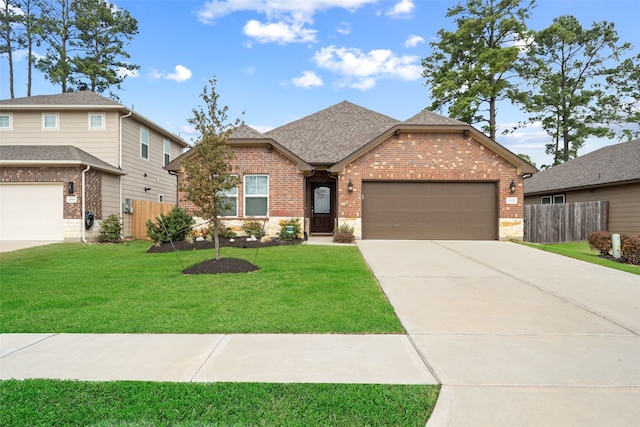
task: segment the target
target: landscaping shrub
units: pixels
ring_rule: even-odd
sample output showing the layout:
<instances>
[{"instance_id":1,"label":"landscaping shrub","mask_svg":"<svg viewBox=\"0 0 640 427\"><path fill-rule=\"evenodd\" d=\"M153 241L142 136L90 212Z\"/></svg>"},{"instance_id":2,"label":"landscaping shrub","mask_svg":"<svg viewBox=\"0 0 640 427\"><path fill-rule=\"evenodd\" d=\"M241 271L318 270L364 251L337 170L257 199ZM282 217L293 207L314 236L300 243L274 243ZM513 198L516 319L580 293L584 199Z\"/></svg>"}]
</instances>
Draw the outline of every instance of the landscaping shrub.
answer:
<instances>
[{"instance_id":1,"label":"landscaping shrub","mask_svg":"<svg viewBox=\"0 0 640 427\"><path fill-rule=\"evenodd\" d=\"M231 239L235 239L237 237L237 233L223 223L220 223L218 233L219 237ZM213 226L204 228L200 229L201 235L208 241L213 241Z\"/></svg>"},{"instance_id":2,"label":"landscaping shrub","mask_svg":"<svg viewBox=\"0 0 640 427\"><path fill-rule=\"evenodd\" d=\"M293 218L295 219L284 220L280 220L279 224L281 228L278 235L278 239L283 240L292 240L297 238L302 234L302 230L299 218ZM286 228L289 227L289 229Z\"/></svg>"},{"instance_id":3,"label":"landscaping shrub","mask_svg":"<svg viewBox=\"0 0 640 427\"><path fill-rule=\"evenodd\" d=\"M98 238L100 242L118 243L121 239L122 229L122 225L121 220L119 215L115 214L111 214L109 217L102 221L99 237Z\"/></svg>"},{"instance_id":4,"label":"landscaping shrub","mask_svg":"<svg viewBox=\"0 0 640 427\"><path fill-rule=\"evenodd\" d=\"M253 219L248 219L243 222L242 229L246 234L250 236L254 236L258 239L262 238L265 234L264 229L264 223L261 221Z\"/></svg>"},{"instance_id":5,"label":"landscaping shrub","mask_svg":"<svg viewBox=\"0 0 640 427\"><path fill-rule=\"evenodd\" d=\"M186 236L191 233L191 228L195 223L195 219L184 210L178 207L174 207L167 215L161 214L155 223L150 220L147 221L147 236L153 240L157 244L173 241L178 241L185 240Z\"/></svg>"},{"instance_id":6,"label":"landscaping shrub","mask_svg":"<svg viewBox=\"0 0 640 427\"><path fill-rule=\"evenodd\" d=\"M343 224L333 231L333 241L337 243L352 243L355 241L354 228L347 224Z\"/></svg>"},{"instance_id":7,"label":"landscaping shrub","mask_svg":"<svg viewBox=\"0 0 640 427\"><path fill-rule=\"evenodd\" d=\"M626 256L628 264L640 265L640 236L632 236L634 237L625 236L627 237L621 245L621 251L625 258Z\"/></svg>"},{"instance_id":8,"label":"landscaping shrub","mask_svg":"<svg viewBox=\"0 0 640 427\"><path fill-rule=\"evenodd\" d=\"M594 249L599 251L601 255L605 255L609 254L612 248L612 242L611 233L606 231L598 231L590 234L587 238L589 245Z\"/></svg>"}]
</instances>

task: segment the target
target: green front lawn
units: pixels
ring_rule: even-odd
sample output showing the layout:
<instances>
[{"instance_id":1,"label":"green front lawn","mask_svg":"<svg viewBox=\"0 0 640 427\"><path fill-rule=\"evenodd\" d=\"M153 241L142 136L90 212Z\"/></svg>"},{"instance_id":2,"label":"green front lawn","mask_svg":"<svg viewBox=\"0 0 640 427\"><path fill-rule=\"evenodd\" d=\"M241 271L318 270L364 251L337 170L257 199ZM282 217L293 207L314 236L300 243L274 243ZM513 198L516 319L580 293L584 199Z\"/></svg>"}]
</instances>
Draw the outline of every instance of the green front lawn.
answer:
<instances>
[{"instance_id":1,"label":"green front lawn","mask_svg":"<svg viewBox=\"0 0 640 427\"><path fill-rule=\"evenodd\" d=\"M176 333L402 333L403 329L356 247L316 246L302 245L255 249L223 248L223 256L245 259L260 266L260 270L246 274L205 275L185 276L180 273L184 268L215 256L212 250L147 255L148 242L132 242L118 245L59 244L0 254L0 332ZM427 385L311 384L94 382L46 380L0 381L0 425L14 426L83 425L110 426L297 425L383 425L424 426L436 403L440 387Z\"/></svg>"},{"instance_id":2,"label":"green front lawn","mask_svg":"<svg viewBox=\"0 0 640 427\"><path fill-rule=\"evenodd\" d=\"M44 380L0 381L0 426L86 426L222 426L316 426L320 425L343 426L424 426L433 410L439 390L436 386L323 384L187 383L110 382L100 383Z\"/></svg>"},{"instance_id":3,"label":"green front lawn","mask_svg":"<svg viewBox=\"0 0 640 427\"><path fill-rule=\"evenodd\" d=\"M523 244L532 247L570 257L592 263L627 272L640 275L640 266L635 266L630 264L626 264L606 259L600 257L598 250L592 249L586 241L581 242L573 242L550 244L536 244L521 242Z\"/></svg>"},{"instance_id":4,"label":"green front lawn","mask_svg":"<svg viewBox=\"0 0 640 427\"><path fill-rule=\"evenodd\" d=\"M185 251L176 253L146 254L150 242L135 241L116 245L102 244L57 244L0 254L0 332L115 333L403 333L403 328L356 247L295 245L254 249L222 248L222 256L245 259L259 266L260 270L247 274L184 275L180 272L189 266L214 257L214 250Z\"/></svg>"}]
</instances>

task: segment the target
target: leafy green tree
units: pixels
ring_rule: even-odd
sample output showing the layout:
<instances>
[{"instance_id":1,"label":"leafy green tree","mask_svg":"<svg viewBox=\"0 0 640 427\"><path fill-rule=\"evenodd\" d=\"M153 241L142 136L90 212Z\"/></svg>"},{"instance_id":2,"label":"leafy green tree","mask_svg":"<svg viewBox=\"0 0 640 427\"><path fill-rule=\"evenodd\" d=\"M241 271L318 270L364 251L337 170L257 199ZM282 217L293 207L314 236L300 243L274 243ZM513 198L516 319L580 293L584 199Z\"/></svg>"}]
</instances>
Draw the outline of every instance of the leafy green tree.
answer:
<instances>
[{"instance_id":1,"label":"leafy green tree","mask_svg":"<svg viewBox=\"0 0 640 427\"><path fill-rule=\"evenodd\" d=\"M5 54L8 60L9 70L8 74L10 94L11 98L15 98L14 77L14 52L21 50L26 49L27 67L27 96L31 96L32 76L35 60L33 53L33 47L38 39L40 20L40 8L41 0L14 0L0 2L0 31L2 34L2 40L0 43L0 54Z\"/></svg>"},{"instance_id":2,"label":"leafy green tree","mask_svg":"<svg viewBox=\"0 0 640 427\"><path fill-rule=\"evenodd\" d=\"M77 39L72 43L81 51L72 59L73 69L73 76L71 80L77 89L102 93L112 87L119 89L126 76L141 67L122 60L131 57L124 49L125 44L129 43L138 32L138 21L130 15L128 11L116 8L105 0L76 0L72 6L75 18L75 26L78 30ZM110 97L118 98L112 91Z\"/></svg>"},{"instance_id":3,"label":"leafy green tree","mask_svg":"<svg viewBox=\"0 0 640 427\"><path fill-rule=\"evenodd\" d=\"M44 73L46 79L56 85L60 85L63 93L72 90L91 90L98 93L103 93L113 87L119 89L126 76L140 67L125 61L130 57L124 48L138 32L137 20L126 11L116 7L105 0L44 0L41 7L41 17L42 27L39 34L47 47L46 56L38 61L36 67ZM111 97L118 98L112 91Z\"/></svg>"},{"instance_id":4,"label":"leafy green tree","mask_svg":"<svg viewBox=\"0 0 640 427\"><path fill-rule=\"evenodd\" d=\"M524 160L530 164L531 165L535 167L536 167L536 165L533 161L529 155L523 154L517 154L518 157Z\"/></svg>"},{"instance_id":5,"label":"leafy green tree","mask_svg":"<svg viewBox=\"0 0 640 427\"><path fill-rule=\"evenodd\" d=\"M43 72L47 80L56 85L60 85L63 94L73 87L69 84L72 71L71 57L73 53L73 46L72 42L77 36L77 31L73 23L72 5L74 0L50 0L42 5L42 26L40 30L40 35L47 47L47 52L44 58L40 59L36 64L36 68Z\"/></svg>"},{"instance_id":6,"label":"leafy green tree","mask_svg":"<svg viewBox=\"0 0 640 427\"><path fill-rule=\"evenodd\" d=\"M35 58L33 54L33 45L39 41L38 35L41 31L41 19L40 14L41 10L42 0L15 0L15 4L22 10L22 20L23 32L21 36L21 43L27 50L27 96L31 96L32 80L32 74L35 63Z\"/></svg>"},{"instance_id":7,"label":"leafy green tree","mask_svg":"<svg viewBox=\"0 0 640 427\"><path fill-rule=\"evenodd\" d=\"M530 47L525 60L519 64L520 75L526 81L528 90L522 91L519 99L528 115L528 122L541 122L543 128L553 140L546 147L546 153L552 155L554 165L575 158L586 139L592 136L612 138L617 135L616 126L633 117L631 107L633 100L625 108L621 105L623 93L638 101L638 88L629 86L628 79L638 72L633 59L623 60L624 53L632 48L629 43L620 44L614 24L605 21L594 23L592 28L584 28L574 16L560 16L547 28L533 34L535 41Z\"/></svg>"},{"instance_id":8,"label":"leafy green tree","mask_svg":"<svg viewBox=\"0 0 640 427\"><path fill-rule=\"evenodd\" d=\"M232 130L242 123L238 118L234 123L228 123L228 106L219 107L219 97L215 89L216 82L215 78L209 81L209 88L204 87L201 97L205 105L192 110L194 115L188 121L200 135L198 140L192 149L194 153L192 157L183 161L182 166L186 176L180 185L180 189L185 192L186 197L197 207L197 215L213 224L213 232L216 255L216 260L220 260L219 239L219 233L221 225L220 218L230 207L226 193L237 185L237 176L233 175L231 163L235 156L233 151L227 144L228 137Z\"/></svg>"},{"instance_id":9,"label":"leafy green tree","mask_svg":"<svg viewBox=\"0 0 640 427\"><path fill-rule=\"evenodd\" d=\"M423 75L429 88L433 102L429 109L440 110L448 106L448 114L452 117L470 124L484 123L483 130L495 140L497 127L496 123L498 102L505 99L511 99L516 88L512 81L515 75L514 65L520 53L527 34L526 20L535 6L535 0L468 0L464 3L448 9L447 18L453 18L457 27L455 31L441 29L438 33L439 40L431 43L433 53L421 62L424 68Z\"/></svg>"},{"instance_id":10,"label":"leafy green tree","mask_svg":"<svg viewBox=\"0 0 640 427\"><path fill-rule=\"evenodd\" d=\"M18 8L7 0L6 0L0 4L0 31L2 34L2 41L0 44L0 54L7 55L9 70L9 79L10 97L15 99L14 82L14 75L13 52L21 43L15 28L22 20L19 8Z\"/></svg>"}]
</instances>

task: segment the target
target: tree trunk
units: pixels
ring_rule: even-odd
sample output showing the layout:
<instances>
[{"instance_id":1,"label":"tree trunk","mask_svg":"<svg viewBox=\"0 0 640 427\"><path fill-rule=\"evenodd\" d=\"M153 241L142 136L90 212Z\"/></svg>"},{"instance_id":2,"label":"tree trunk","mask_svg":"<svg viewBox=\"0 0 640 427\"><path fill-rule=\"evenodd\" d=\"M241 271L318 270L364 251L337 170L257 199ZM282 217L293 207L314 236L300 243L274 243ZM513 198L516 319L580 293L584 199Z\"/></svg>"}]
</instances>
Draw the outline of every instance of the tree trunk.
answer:
<instances>
[{"instance_id":1,"label":"tree trunk","mask_svg":"<svg viewBox=\"0 0 640 427\"><path fill-rule=\"evenodd\" d=\"M215 220L214 223L214 243L216 255L216 260L221 260L220 253L219 230L219 221Z\"/></svg>"}]
</instances>

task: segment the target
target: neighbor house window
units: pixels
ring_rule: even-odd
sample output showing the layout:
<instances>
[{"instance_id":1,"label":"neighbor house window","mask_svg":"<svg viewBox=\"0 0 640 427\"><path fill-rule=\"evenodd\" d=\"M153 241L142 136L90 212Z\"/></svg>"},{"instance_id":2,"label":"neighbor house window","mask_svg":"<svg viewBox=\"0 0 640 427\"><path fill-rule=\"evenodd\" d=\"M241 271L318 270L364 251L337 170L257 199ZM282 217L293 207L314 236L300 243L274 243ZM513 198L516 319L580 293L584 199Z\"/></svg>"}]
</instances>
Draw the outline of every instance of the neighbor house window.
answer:
<instances>
[{"instance_id":1,"label":"neighbor house window","mask_svg":"<svg viewBox=\"0 0 640 427\"><path fill-rule=\"evenodd\" d=\"M245 175L244 182L245 216L267 216L268 212L268 200L269 186L268 175Z\"/></svg>"},{"instance_id":2,"label":"neighbor house window","mask_svg":"<svg viewBox=\"0 0 640 427\"><path fill-rule=\"evenodd\" d=\"M166 166L170 161L170 151L171 147L170 145L170 141L166 139L164 139L163 144L163 157L164 161L163 165Z\"/></svg>"},{"instance_id":3,"label":"neighbor house window","mask_svg":"<svg viewBox=\"0 0 640 427\"><path fill-rule=\"evenodd\" d=\"M12 115L10 114L0 114L0 130L5 129L3 130L8 130L12 129Z\"/></svg>"},{"instance_id":4,"label":"neighbor house window","mask_svg":"<svg viewBox=\"0 0 640 427\"><path fill-rule=\"evenodd\" d=\"M560 194L558 195L554 195L542 196L541 199L541 204L558 204L565 203L565 196L564 194Z\"/></svg>"},{"instance_id":5,"label":"neighbor house window","mask_svg":"<svg viewBox=\"0 0 640 427\"><path fill-rule=\"evenodd\" d=\"M160 203L164 203L164 195L162 194L158 194L158 202Z\"/></svg>"},{"instance_id":6,"label":"neighbor house window","mask_svg":"<svg viewBox=\"0 0 640 427\"><path fill-rule=\"evenodd\" d=\"M141 153L141 157L144 159L149 159L149 131L146 127L141 127L140 130Z\"/></svg>"},{"instance_id":7,"label":"neighbor house window","mask_svg":"<svg viewBox=\"0 0 640 427\"><path fill-rule=\"evenodd\" d=\"M43 114L42 117L42 127L43 129L52 130L57 130L58 128L58 114Z\"/></svg>"},{"instance_id":8,"label":"neighbor house window","mask_svg":"<svg viewBox=\"0 0 640 427\"><path fill-rule=\"evenodd\" d=\"M238 217L237 210L237 197L238 191L237 186L229 190L221 192L223 196L222 201L225 206L221 216L228 217Z\"/></svg>"},{"instance_id":9,"label":"neighbor house window","mask_svg":"<svg viewBox=\"0 0 640 427\"><path fill-rule=\"evenodd\" d=\"M104 114L102 113L90 113L89 116L89 129L92 130L104 130L105 128L105 123Z\"/></svg>"}]
</instances>

